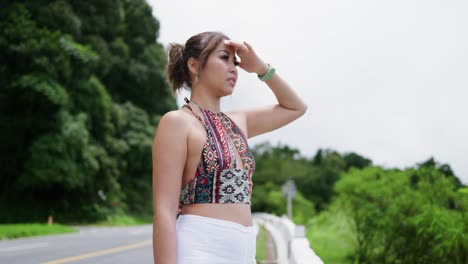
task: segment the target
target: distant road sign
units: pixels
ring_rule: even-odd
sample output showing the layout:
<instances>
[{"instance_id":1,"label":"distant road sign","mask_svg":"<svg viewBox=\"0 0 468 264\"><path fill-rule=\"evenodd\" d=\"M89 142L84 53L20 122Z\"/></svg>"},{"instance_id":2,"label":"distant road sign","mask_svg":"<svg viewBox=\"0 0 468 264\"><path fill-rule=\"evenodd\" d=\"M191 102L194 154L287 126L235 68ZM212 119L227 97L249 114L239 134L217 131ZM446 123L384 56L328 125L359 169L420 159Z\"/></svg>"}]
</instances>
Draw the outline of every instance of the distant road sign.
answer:
<instances>
[{"instance_id":1,"label":"distant road sign","mask_svg":"<svg viewBox=\"0 0 468 264\"><path fill-rule=\"evenodd\" d=\"M283 196L287 198L294 198L296 194L296 186L293 180L289 180L284 184L283 184L282 188L283 194Z\"/></svg>"}]
</instances>

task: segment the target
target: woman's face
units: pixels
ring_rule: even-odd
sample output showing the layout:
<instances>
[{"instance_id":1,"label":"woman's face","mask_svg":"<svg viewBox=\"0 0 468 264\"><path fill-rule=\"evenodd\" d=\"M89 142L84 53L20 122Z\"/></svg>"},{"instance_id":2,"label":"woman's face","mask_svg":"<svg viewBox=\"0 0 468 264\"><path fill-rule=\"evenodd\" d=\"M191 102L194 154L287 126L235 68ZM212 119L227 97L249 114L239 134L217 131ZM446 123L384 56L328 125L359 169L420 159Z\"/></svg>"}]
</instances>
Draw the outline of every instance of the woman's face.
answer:
<instances>
[{"instance_id":1,"label":"woman's face","mask_svg":"<svg viewBox=\"0 0 468 264\"><path fill-rule=\"evenodd\" d=\"M207 88L215 93L215 95L220 97L232 94L238 75L236 64L237 66L237 62L235 56L235 52L234 47L226 46L223 40L210 55L204 68L199 75L199 84Z\"/></svg>"}]
</instances>

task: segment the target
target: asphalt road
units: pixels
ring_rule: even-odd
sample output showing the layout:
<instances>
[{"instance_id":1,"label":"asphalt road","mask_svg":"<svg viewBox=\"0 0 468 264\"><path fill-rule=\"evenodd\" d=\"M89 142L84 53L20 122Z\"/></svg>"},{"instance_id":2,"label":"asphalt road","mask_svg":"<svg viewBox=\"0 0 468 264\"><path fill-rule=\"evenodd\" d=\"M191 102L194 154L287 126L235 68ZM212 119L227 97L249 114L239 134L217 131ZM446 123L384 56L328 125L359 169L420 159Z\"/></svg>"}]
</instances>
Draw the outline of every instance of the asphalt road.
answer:
<instances>
[{"instance_id":1,"label":"asphalt road","mask_svg":"<svg viewBox=\"0 0 468 264\"><path fill-rule=\"evenodd\" d=\"M83 264L123 264L132 263L153 264L152 245L152 225L142 225L144 226L121 227L78 227L79 233L46 236L7 240L0 240L0 264L60 264L64 263Z\"/></svg>"}]
</instances>

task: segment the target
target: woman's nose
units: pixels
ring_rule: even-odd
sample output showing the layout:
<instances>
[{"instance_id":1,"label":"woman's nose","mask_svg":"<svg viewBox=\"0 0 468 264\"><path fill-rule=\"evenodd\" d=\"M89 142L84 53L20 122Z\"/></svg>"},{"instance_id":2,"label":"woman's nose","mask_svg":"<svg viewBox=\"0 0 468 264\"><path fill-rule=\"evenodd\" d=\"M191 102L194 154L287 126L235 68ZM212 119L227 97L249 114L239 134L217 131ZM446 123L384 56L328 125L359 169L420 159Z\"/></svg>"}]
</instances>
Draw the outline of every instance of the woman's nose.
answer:
<instances>
[{"instance_id":1,"label":"woman's nose","mask_svg":"<svg viewBox=\"0 0 468 264\"><path fill-rule=\"evenodd\" d=\"M236 73L237 71L237 67L235 63L231 63L230 66L230 72Z\"/></svg>"}]
</instances>

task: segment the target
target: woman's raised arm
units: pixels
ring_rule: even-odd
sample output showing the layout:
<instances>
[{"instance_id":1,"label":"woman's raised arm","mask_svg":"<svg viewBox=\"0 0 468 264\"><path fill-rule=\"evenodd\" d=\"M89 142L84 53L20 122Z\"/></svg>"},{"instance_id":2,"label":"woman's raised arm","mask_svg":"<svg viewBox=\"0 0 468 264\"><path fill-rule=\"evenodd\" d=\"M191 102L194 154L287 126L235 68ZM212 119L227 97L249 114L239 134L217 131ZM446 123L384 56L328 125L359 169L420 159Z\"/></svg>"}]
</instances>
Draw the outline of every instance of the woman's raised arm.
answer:
<instances>
[{"instance_id":1,"label":"woman's raised arm","mask_svg":"<svg viewBox=\"0 0 468 264\"><path fill-rule=\"evenodd\" d=\"M265 81L274 94L278 101L278 104L258 108L234 111L233 114L238 116L246 123L247 132L248 138L277 129L293 121L303 115L308 108L306 104L290 86L275 72L271 78ZM226 41L226 45L230 45L234 47L238 55L241 59L239 66L246 71L250 73L255 73L258 75L264 75L270 68L260 59L254 51L251 45L246 42Z\"/></svg>"}]
</instances>

